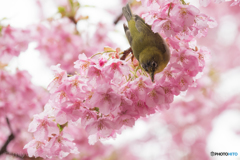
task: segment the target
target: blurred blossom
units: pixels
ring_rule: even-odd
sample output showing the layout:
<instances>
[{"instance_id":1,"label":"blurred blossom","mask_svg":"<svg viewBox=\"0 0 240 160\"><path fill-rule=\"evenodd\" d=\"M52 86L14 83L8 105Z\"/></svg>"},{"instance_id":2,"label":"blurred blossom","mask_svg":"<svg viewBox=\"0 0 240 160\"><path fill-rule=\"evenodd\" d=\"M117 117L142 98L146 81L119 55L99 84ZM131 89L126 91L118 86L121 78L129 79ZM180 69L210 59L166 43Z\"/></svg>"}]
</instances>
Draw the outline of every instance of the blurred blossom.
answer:
<instances>
[{"instance_id":1,"label":"blurred blossom","mask_svg":"<svg viewBox=\"0 0 240 160\"><path fill-rule=\"evenodd\" d=\"M21 53L19 52L25 51L28 47L28 45L30 41L30 31L27 29L20 29L11 27L10 25L6 26L1 26L1 23L0 26L0 62L4 64L7 64L13 58L11 57L17 56Z\"/></svg>"}]
</instances>

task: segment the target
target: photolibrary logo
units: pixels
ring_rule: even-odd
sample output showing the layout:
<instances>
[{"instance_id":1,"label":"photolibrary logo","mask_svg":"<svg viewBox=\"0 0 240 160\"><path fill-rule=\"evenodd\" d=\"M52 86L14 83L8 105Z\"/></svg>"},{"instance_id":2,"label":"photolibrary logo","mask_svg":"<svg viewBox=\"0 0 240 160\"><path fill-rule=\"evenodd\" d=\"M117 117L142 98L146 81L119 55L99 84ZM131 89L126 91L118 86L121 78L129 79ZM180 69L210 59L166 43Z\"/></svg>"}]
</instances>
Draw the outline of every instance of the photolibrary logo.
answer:
<instances>
[{"instance_id":1,"label":"photolibrary logo","mask_svg":"<svg viewBox=\"0 0 240 160\"><path fill-rule=\"evenodd\" d=\"M236 152L212 152L214 151L210 152L211 156L238 156L238 153Z\"/></svg>"}]
</instances>

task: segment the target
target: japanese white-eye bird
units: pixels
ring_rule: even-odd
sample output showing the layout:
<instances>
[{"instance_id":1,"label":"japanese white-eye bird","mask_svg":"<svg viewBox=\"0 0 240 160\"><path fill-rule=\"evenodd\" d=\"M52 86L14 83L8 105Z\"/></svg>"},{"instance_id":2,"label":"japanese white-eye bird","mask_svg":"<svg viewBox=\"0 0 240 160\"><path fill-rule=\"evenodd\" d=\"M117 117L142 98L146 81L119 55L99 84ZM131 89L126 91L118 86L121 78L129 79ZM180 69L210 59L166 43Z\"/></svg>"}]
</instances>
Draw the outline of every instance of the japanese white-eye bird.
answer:
<instances>
[{"instance_id":1,"label":"japanese white-eye bird","mask_svg":"<svg viewBox=\"0 0 240 160\"><path fill-rule=\"evenodd\" d=\"M141 17L137 15L133 15L129 5L128 3L126 6L122 8L122 12L128 23L128 28L124 23L124 28L126 36L132 49L133 53L135 57L139 62L143 69L150 75L152 82L154 82L154 76L155 74L160 72L165 68L168 63L170 59L170 51L168 46L164 39L158 33L154 33L151 29L151 26L145 23L145 22Z\"/></svg>"}]
</instances>

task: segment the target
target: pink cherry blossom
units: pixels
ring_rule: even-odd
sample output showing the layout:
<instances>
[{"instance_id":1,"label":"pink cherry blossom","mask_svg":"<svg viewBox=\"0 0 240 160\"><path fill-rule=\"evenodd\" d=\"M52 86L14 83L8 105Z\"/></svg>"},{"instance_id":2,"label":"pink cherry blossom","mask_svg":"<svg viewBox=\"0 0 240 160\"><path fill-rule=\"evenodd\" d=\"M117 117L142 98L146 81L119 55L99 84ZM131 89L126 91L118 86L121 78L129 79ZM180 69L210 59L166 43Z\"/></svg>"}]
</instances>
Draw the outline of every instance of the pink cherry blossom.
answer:
<instances>
[{"instance_id":1,"label":"pink cherry blossom","mask_svg":"<svg viewBox=\"0 0 240 160\"><path fill-rule=\"evenodd\" d=\"M135 123L135 119L129 115L122 115L121 117L120 115L116 121L116 124L120 125L116 128L121 128L123 125L131 127L133 127Z\"/></svg>"},{"instance_id":2,"label":"pink cherry blossom","mask_svg":"<svg viewBox=\"0 0 240 160\"><path fill-rule=\"evenodd\" d=\"M80 68L80 73L83 74L87 73L88 69L90 64L93 64L91 65L95 64L95 62L88 58L87 58L85 54L83 54L85 53L81 54L78 56L78 60L75 62L73 63L75 64L74 67L75 68Z\"/></svg>"},{"instance_id":3,"label":"pink cherry blossom","mask_svg":"<svg viewBox=\"0 0 240 160\"><path fill-rule=\"evenodd\" d=\"M0 37L0 56L1 62L6 64L7 63L10 61L12 57L17 56L21 53L20 52L27 50L29 42L30 42L30 34L29 30L25 29L20 29L14 28L9 25L5 27L2 27Z\"/></svg>"},{"instance_id":4,"label":"pink cherry blossom","mask_svg":"<svg viewBox=\"0 0 240 160\"><path fill-rule=\"evenodd\" d=\"M111 78L106 77L102 71L102 67L101 69L100 67L95 65L91 65L89 68L88 74L87 75L89 78L99 82L99 83L103 83Z\"/></svg>"},{"instance_id":5,"label":"pink cherry blossom","mask_svg":"<svg viewBox=\"0 0 240 160\"><path fill-rule=\"evenodd\" d=\"M124 62L120 60L115 59L112 61L108 61L108 63L106 63L105 68L104 66L103 72L112 79L114 78L115 79L121 80L122 76L123 75L127 75L129 72L129 67L127 65L123 65Z\"/></svg>"},{"instance_id":6,"label":"pink cherry blossom","mask_svg":"<svg viewBox=\"0 0 240 160\"><path fill-rule=\"evenodd\" d=\"M59 124L64 124L69 121L72 120L74 122L75 122L80 118L82 114L82 110L80 109L84 106L82 106L82 102L81 101L77 99L78 100L72 101L68 101L64 103L61 104L60 109L57 113L56 118L56 122Z\"/></svg>"},{"instance_id":7,"label":"pink cherry blossom","mask_svg":"<svg viewBox=\"0 0 240 160\"><path fill-rule=\"evenodd\" d=\"M176 81L178 85L178 87L180 91L184 91L187 90L189 85L193 84L194 81L193 80L190 76L186 75L179 75L176 80Z\"/></svg>"},{"instance_id":8,"label":"pink cherry blossom","mask_svg":"<svg viewBox=\"0 0 240 160\"><path fill-rule=\"evenodd\" d=\"M161 77L156 80L157 81L161 83L168 82L174 83L176 80L177 75L178 77L179 72L183 70L181 66L179 64L175 63L171 63L171 64L167 66L165 70L163 72Z\"/></svg>"},{"instance_id":9,"label":"pink cherry blossom","mask_svg":"<svg viewBox=\"0 0 240 160\"><path fill-rule=\"evenodd\" d=\"M96 134L97 132L99 136L107 137L111 135L112 132L114 127L114 123L108 119L104 118L102 118L98 120L94 122L93 122L86 126L86 130L89 135Z\"/></svg>"},{"instance_id":10,"label":"pink cherry blossom","mask_svg":"<svg viewBox=\"0 0 240 160\"><path fill-rule=\"evenodd\" d=\"M49 90L51 91L49 92L55 92L53 91L57 90L58 86L64 81L65 78L66 80L67 74L68 73L60 68L60 64L59 64L55 66L52 66L51 68L53 71L55 75L55 77L53 81L49 84L48 89Z\"/></svg>"},{"instance_id":11,"label":"pink cherry blossom","mask_svg":"<svg viewBox=\"0 0 240 160\"><path fill-rule=\"evenodd\" d=\"M77 154L79 153L75 143L72 142L73 140L69 135L65 135L62 133L58 135L54 135L49 139L51 140L47 143L46 147L51 154L51 157L57 157L61 158L61 159L65 157L70 153Z\"/></svg>"},{"instance_id":12,"label":"pink cherry blossom","mask_svg":"<svg viewBox=\"0 0 240 160\"><path fill-rule=\"evenodd\" d=\"M173 15L177 15L176 18L176 22L177 20L179 24L185 29L186 27L190 27L194 22L195 16L199 14L200 13L199 9L198 9L192 5L178 5L180 6L175 6L171 11Z\"/></svg>"},{"instance_id":13,"label":"pink cherry blossom","mask_svg":"<svg viewBox=\"0 0 240 160\"><path fill-rule=\"evenodd\" d=\"M96 112L88 110L85 110L81 116L81 124L84 126L86 126L91 123L97 120L97 116Z\"/></svg>"},{"instance_id":14,"label":"pink cherry blossom","mask_svg":"<svg viewBox=\"0 0 240 160\"><path fill-rule=\"evenodd\" d=\"M178 25L178 24L174 22L175 21L169 18L166 18L168 19L160 20L158 19L154 21L152 26L152 30L155 32L163 31L166 36L169 37L174 36L179 33L182 29L182 27Z\"/></svg>"},{"instance_id":15,"label":"pink cherry blossom","mask_svg":"<svg viewBox=\"0 0 240 160\"><path fill-rule=\"evenodd\" d=\"M121 102L118 113L119 116L125 115L129 116L128 115L135 118L139 118L139 116L133 105L132 106L133 102L131 100L126 97L122 97L124 96L120 97L122 98ZM120 123L119 123L120 125L122 124Z\"/></svg>"},{"instance_id":16,"label":"pink cherry blossom","mask_svg":"<svg viewBox=\"0 0 240 160\"><path fill-rule=\"evenodd\" d=\"M29 142L29 143L24 146L24 149L28 149L27 150L29 157L41 157L46 158L49 151L45 149L47 142L48 141L41 141L34 139L33 140Z\"/></svg>"},{"instance_id":17,"label":"pink cherry blossom","mask_svg":"<svg viewBox=\"0 0 240 160\"><path fill-rule=\"evenodd\" d=\"M155 85L153 89L147 94L146 101L147 106L152 107L160 105L164 103L165 103L165 94L164 90L161 86L157 85Z\"/></svg>"},{"instance_id":18,"label":"pink cherry blossom","mask_svg":"<svg viewBox=\"0 0 240 160\"><path fill-rule=\"evenodd\" d=\"M49 119L48 118L48 117L43 114L39 114L41 115L34 115L34 119L29 125L29 127L28 131L30 132L34 132L34 135L35 139L41 140L48 139L46 138L50 136L49 135L53 134L57 134L59 131L56 125L56 123L55 123Z\"/></svg>"},{"instance_id":19,"label":"pink cherry blossom","mask_svg":"<svg viewBox=\"0 0 240 160\"><path fill-rule=\"evenodd\" d=\"M138 99L145 101L146 96L148 92L152 89L151 83L152 83L150 79L145 77L143 77L141 76L132 83L130 88L131 90L134 94L135 95L139 98Z\"/></svg>"},{"instance_id":20,"label":"pink cherry blossom","mask_svg":"<svg viewBox=\"0 0 240 160\"><path fill-rule=\"evenodd\" d=\"M121 96L116 93L108 84L104 84L100 86L99 85L98 88L96 88L95 92L92 97L90 101L91 101L90 104L94 107L98 107L101 113L105 114L109 114L110 112L115 110L120 105L121 101Z\"/></svg>"},{"instance_id":21,"label":"pink cherry blossom","mask_svg":"<svg viewBox=\"0 0 240 160\"><path fill-rule=\"evenodd\" d=\"M147 106L145 101L140 100L135 102L134 103L135 109L141 117L146 117L144 116L149 115L155 113L155 108L151 106Z\"/></svg>"},{"instance_id":22,"label":"pink cherry blossom","mask_svg":"<svg viewBox=\"0 0 240 160\"><path fill-rule=\"evenodd\" d=\"M61 84L63 85L60 85L56 91L52 94L50 95L50 99L55 99L55 100L54 102L58 104L63 103L71 99L72 94L66 94L69 93L67 89L67 86L65 84Z\"/></svg>"},{"instance_id":23,"label":"pink cherry blossom","mask_svg":"<svg viewBox=\"0 0 240 160\"><path fill-rule=\"evenodd\" d=\"M73 97L74 99L78 97L79 98L83 98L85 96L85 92L83 88L85 87L84 83L85 79L82 77L78 75L74 75L70 77L69 77L65 83L66 87L66 93L68 96L69 97Z\"/></svg>"},{"instance_id":24,"label":"pink cherry blossom","mask_svg":"<svg viewBox=\"0 0 240 160\"><path fill-rule=\"evenodd\" d=\"M198 60L194 54L193 55L192 51L188 50L183 50L179 52L173 52L172 58L173 56L172 60L176 62L179 62L187 73L191 76L196 76L196 75L198 72Z\"/></svg>"}]
</instances>

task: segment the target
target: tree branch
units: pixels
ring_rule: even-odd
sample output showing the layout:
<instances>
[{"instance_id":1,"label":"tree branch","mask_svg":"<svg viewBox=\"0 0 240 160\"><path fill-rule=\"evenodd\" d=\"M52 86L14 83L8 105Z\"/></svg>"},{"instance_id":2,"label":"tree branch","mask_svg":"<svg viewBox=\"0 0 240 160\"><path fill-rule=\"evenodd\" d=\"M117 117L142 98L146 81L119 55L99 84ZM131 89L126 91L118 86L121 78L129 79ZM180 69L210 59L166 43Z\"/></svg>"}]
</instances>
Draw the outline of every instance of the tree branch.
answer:
<instances>
[{"instance_id":1,"label":"tree branch","mask_svg":"<svg viewBox=\"0 0 240 160\"><path fill-rule=\"evenodd\" d=\"M9 155L19 158L24 159L22 158L26 155L22 155L15 153L11 153L7 151L5 152L8 156Z\"/></svg>"},{"instance_id":2,"label":"tree branch","mask_svg":"<svg viewBox=\"0 0 240 160\"><path fill-rule=\"evenodd\" d=\"M69 17L68 17L76 26L77 22L73 16Z\"/></svg>"},{"instance_id":3,"label":"tree branch","mask_svg":"<svg viewBox=\"0 0 240 160\"><path fill-rule=\"evenodd\" d=\"M9 144L15 137L13 133L13 131L8 118L6 116L6 121L9 129L11 133L8 137L5 143L4 144L1 148L0 152L0 156L4 154L10 155L24 160L37 159L39 159L39 157L35 158L28 157L28 155L24 154L12 153L7 151L7 147Z\"/></svg>"},{"instance_id":4,"label":"tree branch","mask_svg":"<svg viewBox=\"0 0 240 160\"><path fill-rule=\"evenodd\" d=\"M119 59L121 60L125 60L127 56L128 56L130 52L133 53L132 48L130 46L128 49L123 52L123 56Z\"/></svg>"},{"instance_id":5,"label":"tree branch","mask_svg":"<svg viewBox=\"0 0 240 160\"><path fill-rule=\"evenodd\" d=\"M123 13L121 13L116 19L114 22L115 26L117 24L122 17L123 15Z\"/></svg>"},{"instance_id":6,"label":"tree branch","mask_svg":"<svg viewBox=\"0 0 240 160\"><path fill-rule=\"evenodd\" d=\"M10 123L8 118L6 116L6 119L9 129L11 133L8 137L8 138L2 147L0 151L0 155L1 155L7 152L7 147L8 145L15 137L12 130Z\"/></svg>"}]
</instances>

